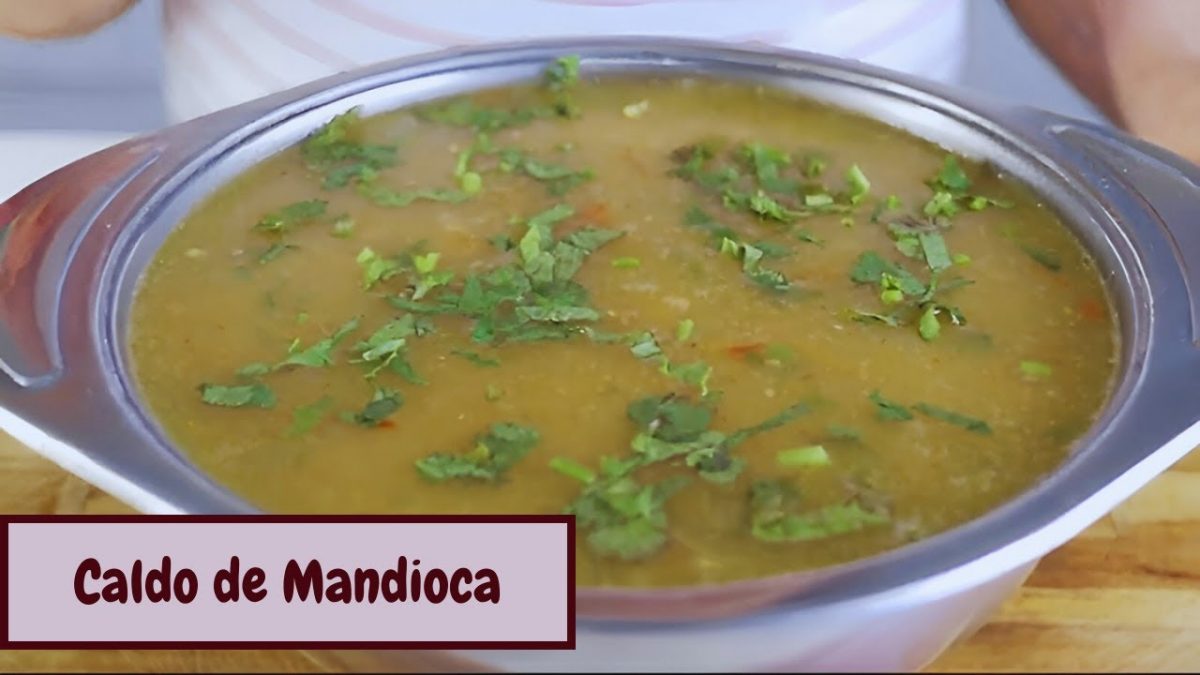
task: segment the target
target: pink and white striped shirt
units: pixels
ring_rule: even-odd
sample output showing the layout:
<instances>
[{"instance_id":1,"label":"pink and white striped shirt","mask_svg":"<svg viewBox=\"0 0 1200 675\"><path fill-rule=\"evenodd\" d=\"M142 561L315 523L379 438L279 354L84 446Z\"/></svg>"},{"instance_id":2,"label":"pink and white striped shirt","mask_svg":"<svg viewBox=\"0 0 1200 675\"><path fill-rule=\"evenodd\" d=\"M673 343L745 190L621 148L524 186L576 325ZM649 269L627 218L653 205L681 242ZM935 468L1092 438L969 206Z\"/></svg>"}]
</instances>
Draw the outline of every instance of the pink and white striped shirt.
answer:
<instances>
[{"instance_id":1,"label":"pink and white striped shirt","mask_svg":"<svg viewBox=\"0 0 1200 675\"><path fill-rule=\"evenodd\" d=\"M180 121L359 66L453 46L556 36L609 36L631 34L713 39L731 43L762 43L859 60L941 81L955 81L962 66L966 25L965 0L165 0L167 106L173 121Z\"/></svg>"}]
</instances>

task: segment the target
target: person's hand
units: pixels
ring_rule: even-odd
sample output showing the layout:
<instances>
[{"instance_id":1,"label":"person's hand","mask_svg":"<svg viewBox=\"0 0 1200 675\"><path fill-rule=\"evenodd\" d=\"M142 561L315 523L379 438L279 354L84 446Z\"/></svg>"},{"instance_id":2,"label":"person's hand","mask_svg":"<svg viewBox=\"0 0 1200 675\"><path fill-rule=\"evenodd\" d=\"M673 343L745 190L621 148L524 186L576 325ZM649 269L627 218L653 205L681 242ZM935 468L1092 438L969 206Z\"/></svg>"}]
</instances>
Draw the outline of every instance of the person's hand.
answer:
<instances>
[{"instance_id":1,"label":"person's hand","mask_svg":"<svg viewBox=\"0 0 1200 675\"><path fill-rule=\"evenodd\" d=\"M1200 127L1194 123L1200 116L1200 43L1194 36L1200 25L1200 2L1176 0L1101 1L1097 0L1008 0L1010 10L1032 40L1086 96L1094 102L1114 123L1139 136L1200 164Z\"/></svg>"},{"instance_id":2,"label":"person's hand","mask_svg":"<svg viewBox=\"0 0 1200 675\"><path fill-rule=\"evenodd\" d=\"M0 0L0 35L29 39L48 39L75 36L92 32L120 15L130 7L136 0Z\"/></svg>"}]
</instances>

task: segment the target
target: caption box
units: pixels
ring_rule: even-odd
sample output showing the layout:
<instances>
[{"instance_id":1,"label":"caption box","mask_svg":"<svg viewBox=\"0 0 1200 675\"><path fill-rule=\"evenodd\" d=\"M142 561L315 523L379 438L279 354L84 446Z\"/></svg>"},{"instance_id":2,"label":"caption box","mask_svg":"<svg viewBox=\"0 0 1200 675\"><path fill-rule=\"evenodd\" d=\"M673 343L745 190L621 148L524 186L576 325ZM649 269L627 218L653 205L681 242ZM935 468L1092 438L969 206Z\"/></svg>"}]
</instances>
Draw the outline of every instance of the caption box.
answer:
<instances>
[{"instance_id":1,"label":"caption box","mask_svg":"<svg viewBox=\"0 0 1200 675\"><path fill-rule=\"evenodd\" d=\"M224 517L183 516L43 517L0 516L3 574L1 648L402 648L574 649L574 519L567 516L493 517Z\"/></svg>"}]
</instances>

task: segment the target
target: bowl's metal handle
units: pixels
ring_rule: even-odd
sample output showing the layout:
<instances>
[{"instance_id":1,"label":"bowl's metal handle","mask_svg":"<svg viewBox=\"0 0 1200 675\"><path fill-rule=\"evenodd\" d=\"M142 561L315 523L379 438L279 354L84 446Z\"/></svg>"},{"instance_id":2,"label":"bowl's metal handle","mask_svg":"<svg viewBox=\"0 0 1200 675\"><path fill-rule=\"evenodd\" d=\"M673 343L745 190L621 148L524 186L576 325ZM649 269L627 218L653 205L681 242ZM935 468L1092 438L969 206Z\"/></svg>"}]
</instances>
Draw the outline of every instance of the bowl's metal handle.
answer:
<instances>
[{"instance_id":1,"label":"bowl's metal handle","mask_svg":"<svg viewBox=\"0 0 1200 675\"><path fill-rule=\"evenodd\" d=\"M1142 203L1135 205L1151 214L1161 227L1171 248L1170 252L1182 273L1187 290L1191 315L1191 342L1200 346L1200 167L1164 149L1128 135L1085 122L1063 118L1054 118L1045 128L1046 133L1072 150L1078 160L1103 167L1104 171L1098 173L1109 177L1119 185L1110 186L1115 192L1123 188Z\"/></svg>"},{"instance_id":2,"label":"bowl's metal handle","mask_svg":"<svg viewBox=\"0 0 1200 675\"><path fill-rule=\"evenodd\" d=\"M59 169L27 187L0 205L0 370L22 387L42 386L54 380L63 369L63 357L58 334L57 301L71 260L84 233L95 223L115 196L158 158L159 150L153 138L130 141L96 153Z\"/></svg>"}]
</instances>

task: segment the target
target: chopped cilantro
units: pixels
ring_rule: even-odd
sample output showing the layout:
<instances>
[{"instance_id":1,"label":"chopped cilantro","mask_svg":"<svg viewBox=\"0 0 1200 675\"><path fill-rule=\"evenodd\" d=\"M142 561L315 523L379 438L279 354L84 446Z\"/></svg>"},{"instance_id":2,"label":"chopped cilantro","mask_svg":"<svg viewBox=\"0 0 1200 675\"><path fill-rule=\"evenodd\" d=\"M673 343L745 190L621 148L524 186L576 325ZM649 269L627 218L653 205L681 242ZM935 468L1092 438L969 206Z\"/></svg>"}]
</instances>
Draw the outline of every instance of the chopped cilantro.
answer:
<instances>
[{"instance_id":1,"label":"chopped cilantro","mask_svg":"<svg viewBox=\"0 0 1200 675\"><path fill-rule=\"evenodd\" d=\"M776 481L759 481L752 486L750 498L751 506L751 530L754 537L766 542L794 542L819 540L858 531L870 526L886 524L890 519L887 514L867 509L857 502L822 507L814 510L797 512L796 507L801 498L789 485Z\"/></svg>"},{"instance_id":2,"label":"chopped cilantro","mask_svg":"<svg viewBox=\"0 0 1200 675\"><path fill-rule=\"evenodd\" d=\"M826 207L834 205L835 203L833 196L827 193L818 193L814 194L807 194L804 198L805 207L816 208Z\"/></svg>"},{"instance_id":3,"label":"chopped cilantro","mask_svg":"<svg viewBox=\"0 0 1200 675\"><path fill-rule=\"evenodd\" d=\"M468 194L458 189L430 188L399 191L376 183L372 181L364 181L359 183L358 192L372 202L380 206L389 207L405 207L417 201L428 201L454 203L461 203L469 198Z\"/></svg>"},{"instance_id":4,"label":"chopped cilantro","mask_svg":"<svg viewBox=\"0 0 1200 675\"><path fill-rule=\"evenodd\" d=\"M575 321L595 321L600 318L599 313L590 307L564 306L551 307L531 306L525 306L516 308L516 315L530 321L556 323L561 323Z\"/></svg>"},{"instance_id":5,"label":"chopped cilantro","mask_svg":"<svg viewBox=\"0 0 1200 675\"><path fill-rule=\"evenodd\" d=\"M944 190L953 194L961 194L967 192L971 186L971 182L954 155L946 155L941 168L933 182L935 189Z\"/></svg>"},{"instance_id":6,"label":"chopped cilantro","mask_svg":"<svg viewBox=\"0 0 1200 675\"><path fill-rule=\"evenodd\" d=\"M1020 362L1019 367L1022 374L1026 377L1032 379L1043 379L1049 377L1052 373L1052 368L1043 362L1027 360Z\"/></svg>"},{"instance_id":7,"label":"chopped cilantro","mask_svg":"<svg viewBox=\"0 0 1200 675\"><path fill-rule=\"evenodd\" d=\"M1007 209L1014 207L1014 203L1008 200L988 197L976 195L971 197L967 204L968 209L975 211L983 210L990 206Z\"/></svg>"},{"instance_id":8,"label":"chopped cilantro","mask_svg":"<svg viewBox=\"0 0 1200 675\"><path fill-rule=\"evenodd\" d=\"M354 362L371 364L373 366L364 376L369 379L374 378L385 367L416 385L426 383L414 370L407 358L408 339L415 336L421 336L432 332L433 326L425 319L408 314L400 318L388 322L375 331L365 340L355 345L353 349L359 356Z\"/></svg>"},{"instance_id":9,"label":"chopped cilantro","mask_svg":"<svg viewBox=\"0 0 1200 675\"><path fill-rule=\"evenodd\" d=\"M852 164L847 171L846 178L849 188L849 198L851 203L856 205L862 202L868 194L871 186L870 182L857 164Z\"/></svg>"},{"instance_id":10,"label":"chopped cilantro","mask_svg":"<svg viewBox=\"0 0 1200 675\"><path fill-rule=\"evenodd\" d=\"M287 434L291 437L302 436L316 427L328 411L333 402L330 397L325 396L311 404L300 406L293 410L293 420Z\"/></svg>"},{"instance_id":11,"label":"chopped cilantro","mask_svg":"<svg viewBox=\"0 0 1200 675\"><path fill-rule=\"evenodd\" d=\"M288 366L323 367L333 364L333 349L344 338L358 328L359 321L357 317L351 319L340 327L330 336L322 339L305 349L299 349L298 343L294 343L287 356L284 360L275 366L276 369Z\"/></svg>"},{"instance_id":12,"label":"chopped cilantro","mask_svg":"<svg viewBox=\"0 0 1200 675\"><path fill-rule=\"evenodd\" d=\"M363 272L363 289L369 289L378 283L398 274L402 266L398 261L380 256L369 247L364 247L357 256L356 261Z\"/></svg>"},{"instance_id":13,"label":"chopped cilantro","mask_svg":"<svg viewBox=\"0 0 1200 675\"><path fill-rule=\"evenodd\" d=\"M676 336L677 341L684 342L690 339L694 331L695 323L692 319L688 318L681 321L677 327Z\"/></svg>"},{"instance_id":14,"label":"chopped cilantro","mask_svg":"<svg viewBox=\"0 0 1200 675\"><path fill-rule=\"evenodd\" d=\"M323 187L330 189L343 187L353 181L372 179L380 169L393 165L396 160L396 147L387 145L374 145L357 142L351 138L361 121L356 108L335 117L305 140L301 147L301 154L307 168L324 174Z\"/></svg>"},{"instance_id":15,"label":"chopped cilantro","mask_svg":"<svg viewBox=\"0 0 1200 675\"><path fill-rule=\"evenodd\" d=\"M378 426L399 409L403 402L403 397L399 392L385 388L377 388L374 393L372 398L360 412L348 415L349 421L367 427L374 427Z\"/></svg>"},{"instance_id":16,"label":"chopped cilantro","mask_svg":"<svg viewBox=\"0 0 1200 675\"><path fill-rule=\"evenodd\" d=\"M505 234L500 234L488 238L489 243L499 251L506 252L515 248L515 244L509 236Z\"/></svg>"},{"instance_id":17,"label":"chopped cilantro","mask_svg":"<svg viewBox=\"0 0 1200 675\"><path fill-rule=\"evenodd\" d=\"M932 271L936 272L948 268L953 264L944 240L938 232L920 232L916 235L928 266Z\"/></svg>"},{"instance_id":18,"label":"chopped cilantro","mask_svg":"<svg viewBox=\"0 0 1200 675\"><path fill-rule=\"evenodd\" d=\"M685 364L674 364L663 358L660 369L663 373L688 385L697 388L703 397L708 394L708 381L712 372L712 367L701 361Z\"/></svg>"},{"instance_id":19,"label":"chopped cilantro","mask_svg":"<svg viewBox=\"0 0 1200 675\"><path fill-rule=\"evenodd\" d=\"M729 435L728 443L731 447L739 445L754 436L780 427L812 411L812 405L805 403L799 403L788 407L775 415L756 424L736 431Z\"/></svg>"},{"instance_id":20,"label":"chopped cilantro","mask_svg":"<svg viewBox=\"0 0 1200 675\"><path fill-rule=\"evenodd\" d=\"M869 399L875 404L877 417L881 420L888 421L905 421L912 420L913 416L911 412L906 406L884 398L880 392L876 390L870 393Z\"/></svg>"},{"instance_id":21,"label":"chopped cilantro","mask_svg":"<svg viewBox=\"0 0 1200 675\"><path fill-rule=\"evenodd\" d=\"M593 482L596 477L595 472L588 468L570 459L562 457L555 457L550 460L549 465L552 469L566 476L585 484Z\"/></svg>"},{"instance_id":22,"label":"chopped cilantro","mask_svg":"<svg viewBox=\"0 0 1200 675\"><path fill-rule=\"evenodd\" d=\"M500 170L507 172L518 171L534 179L545 183L550 194L561 197L575 187L593 178L594 174L589 170L575 170L568 167L539 160L520 150L509 148L500 151Z\"/></svg>"},{"instance_id":23,"label":"chopped cilantro","mask_svg":"<svg viewBox=\"0 0 1200 675\"><path fill-rule=\"evenodd\" d=\"M237 371L237 375L244 377L254 377L264 375L270 372L272 368L269 364L258 362L247 365Z\"/></svg>"},{"instance_id":24,"label":"chopped cilantro","mask_svg":"<svg viewBox=\"0 0 1200 675\"><path fill-rule=\"evenodd\" d=\"M670 442L683 442L695 440L706 430L712 419L712 411L705 405L692 403L685 399L671 395L664 397L647 397L634 402L627 409L628 416L638 427L658 439Z\"/></svg>"},{"instance_id":25,"label":"chopped cilantro","mask_svg":"<svg viewBox=\"0 0 1200 675\"><path fill-rule=\"evenodd\" d=\"M419 108L416 113L422 120L459 127L469 127L481 132L489 132L511 127L524 126L537 119L553 116L556 112L546 107L531 107L508 110L481 106L466 98L457 98L449 101Z\"/></svg>"},{"instance_id":26,"label":"chopped cilantro","mask_svg":"<svg viewBox=\"0 0 1200 675\"><path fill-rule=\"evenodd\" d=\"M449 284L453 277L453 273L449 271L436 271L440 255L441 254L434 252L424 254L414 254L412 258L413 266L418 275L418 281L411 296L413 300L420 300L432 289Z\"/></svg>"},{"instance_id":27,"label":"chopped cilantro","mask_svg":"<svg viewBox=\"0 0 1200 675\"><path fill-rule=\"evenodd\" d=\"M483 184L482 178L479 173L472 171L468 171L459 176L459 188L464 195L474 195L478 193L482 190Z\"/></svg>"},{"instance_id":28,"label":"chopped cilantro","mask_svg":"<svg viewBox=\"0 0 1200 675\"><path fill-rule=\"evenodd\" d=\"M932 341L936 339L940 333L940 323L937 317L939 310L937 305L931 304L926 307L919 320L918 328L919 334L925 341Z\"/></svg>"},{"instance_id":29,"label":"chopped cilantro","mask_svg":"<svg viewBox=\"0 0 1200 675\"><path fill-rule=\"evenodd\" d=\"M959 212L959 208L955 200L955 196L949 192L941 191L937 191L923 207L923 213L928 216L933 217L943 216L946 217L952 217Z\"/></svg>"},{"instance_id":30,"label":"chopped cilantro","mask_svg":"<svg viewBox=\"0 0 1200 675\"><path fill-rule=\"evenodd\" d=\"M253 226L259 230L280 233L311 222L325 215L328 204L325 200L313 199L293 203L283 207L277 211L264 216Z\"/></svg>"},{"instance_id":31,"label":"chopped cilantro","mask_svg":"<svg viewBox=\"0 0 1200 675\"><path fill-rule=\"evenodd\" d=\"M611 263L612 267L620 269L636 269L640 267L641 263L639 259L635 257L621 257L614 259Z\"/></svg>"},{"instance_id":32,"label":"chopped cilantro","mask_svg":"<svg viewBox=\"0 0 1200 675\"><path fill-rule=\"evenodd\" d=\"M1010 208L1014 205L1006 200L968 194L972 183L954 155L946 155L939 173L927 182L934 191L934 196L925 204L923 212L930 217L944 216L951 217L957 214L964 204L969 210L978 211L991 206L1002 208Z\"/></svg>"},{"instance_id":33,"label":"chopped cilantro","mask_svg":"<svg viewBox=\"0 0 1200 675\"><path fill-rule=\"evenodd\" d=\"M274 260L287 251L298 247L289 244L285 244L277 242L273 244L269 247L259 256L258 260L259 264L265 264Z\"/></svg>"},{"instance_id":34,"label":"chopped cilantro","mask_svg":"<svg viewBox=\"0 0 1200 675\"><path fill-rule=\"evenodd\" d=\"M862 438L861 432L857 428L836 424L830 424L826 429L829 438L833 440L856 442L860 442Z\"/></svg>"},{"instance_id":35,"label":"chopped cilantro","mask_svg":"<svg viewBox=\"0 0 1200 675\"><path fill-rule=\"evenodd\" d=\"M624 474L619 462L609 461L601 475L587 482L581 494L565 511L574 515L580 528L588 532L586 540L590 548L598 554L629 561L646 558L659 550L666 542L667 515L664 508L666 501L687 483L687 479L682 477L669 478L657 483L643 484Z\"/></svg>"},{"instance_id":36,"label":"chopped cilantro","mask_svg":"<svg viewBox=\"0 0 1200 675\"><path fill-rule=\"evenodd\" d=\"M896 285L896 289L909 296L921 296L927 291L926 286L914 276L902 267L884 259L877 253L869 251L860 255L851 271L850 277L855 283L864 284L875 284L882 283L886 274Z\"/></svg>"},{"instance_id":37,"label":"chopped cilantro","mask_svg":"<svg viewBox=\"0 0 1200 675\"><path fill-rule=\"evenodd\" d=\"M630 345L630 350L633 355L640 359L648 359L664 355L662 350L654 336L651 332L647 331L641 333L635 334Z\"/></svg>"},{"instance_id":38,"label":"chopped cilantro","mask_svg":"<svg viewBox=\"0 0 1200 675\"><path fill-rule=\"evenodd\" d=\"M749 162L754 172L759 185L766 191L780 193L794 193L798 186L795 181L782 179L782 173L791 165L791 158L789 154L781 150L768 147L760 143L752 143L742 146L741 153L742 157Z\"/></svg>"},{"instance_id":39,"label":"chopped cilantro","mask_svg":"<svg viewBox=\"0 0 1200 675\"><path fill-rule=\"evenodd\" d=\"M548 90L554 95L554 109L559 116L573 118L579 116L579 110L572 97L572 91L579 80L580 57L576 55L567 55L555 59L546 70L544 74L544 80Z\"/></svg>"},{"instance_id":40,"label":"chopped cilantro","mask_svg":"<svg viewBox=\"0 0 1200 675\"><path fill-rule=\"evenodd\" d=\"M741 260L743 274L754 283L772 291L785 292L791 289L791 283L782 273L762 266L761 261L764 256L763 252L754 246L726 238L721 241L721 251L736 260Z\"/></svg>"},{"instance_id":41,"label":"chopped cilantro","mask_svg":"<svg viewBox=\"0 0 1200 675\"><path fill-rule=\"evenodd\" d=\"M733 230L717 222L713 217L698 206L692 205L685 214L683 221L685 225L704 231L711 236L718 247L723 239L736 239L737 235Z\"/></svg>"},{"instance_id":42,"label":"chopped cilantro","mask_svg":"<svg viewBox=\"0 0 1200 675\"><path fill-rule=\"evenodd\" d=\"M266 385L260 382L256 382L251 384L230 386L203 383L200 387L201 397L203 402L210 405L225 407L248 407L273 408L277 402L274 392Z\"/></svg>"},{"instance_id":43,"label":"chopped cilantro","mask_svg":"<svg viewBox=\"0 0 1200 675\"><path fill-rule=\"evenodd\" d=\"M540 440L540 435L535 429L512 423L498 423L492 425L487 433L476 437L473 449L463 454L436 453L415 461L417 470L428 478L438 482L454 478L469 478L493 482L498 480L532 450Z\"/></svg>"},{"instance_id":44,"label":"chopped cilantro","mask_svg":"<svg viewBox=\"0 0 1200 675\"><path fill-rule=\"evenodd\" d=\"M1055 252L1028 245L1021 245L1021 249L1032 259L1047 269L1056 272L1061 270L1062 266L1061 258Z\"/></svg>"},{"instance_id":45,"label":"chopped cilantro","mask_svg":"<svg viewBox=\"0 0 1200 675\"><path fill-rule=\"evenodd\" d=\"M792 467L810 467L829 466L832 462L825 448L819 444L780 451L776 456L777 461L781 466Z\"/></svg>"},{"instance_id":46,"label":"chopped cilantro","mask_svg":"<svg viewBox=\"0 0 1200 675\"><path fill-rule=\"evenodd\" d=\"M917 411L935 419L959 426L976 433L987 435L991 433L991 428L985 421L974 418L925 403L917 403L912 407Z\"/></svg>"}]
</instances>

